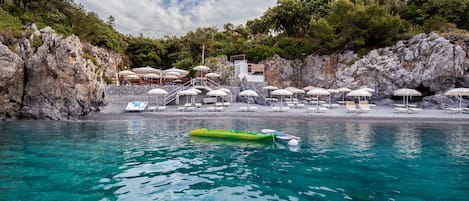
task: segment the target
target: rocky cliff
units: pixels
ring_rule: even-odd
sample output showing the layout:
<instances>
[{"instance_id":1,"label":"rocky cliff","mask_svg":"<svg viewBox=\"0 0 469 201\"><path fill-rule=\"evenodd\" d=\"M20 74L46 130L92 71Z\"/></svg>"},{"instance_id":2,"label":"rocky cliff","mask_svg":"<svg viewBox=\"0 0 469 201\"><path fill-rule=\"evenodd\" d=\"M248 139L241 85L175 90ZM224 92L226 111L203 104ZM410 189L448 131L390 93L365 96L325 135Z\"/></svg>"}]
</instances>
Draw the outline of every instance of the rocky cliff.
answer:
<instances>
[{"instance_id":1,"label":"rocky cliff","mask_svg":"<svg viewBox=\"0 0 469 201\"><path fill-rule=\"evenodd\" d=\"M367 55L360 57L352 52L330 55L310 55L303 60L286 60L278 57L274 57L266 61L266 78L270 84L280 86L295 86L300 87L309 85L327 88L337 88L341 87L356 88L365 85L376 90L373 96L374 100L385 100L391 98L393 90L404 87L417 89L424 93L424 100L421 105L425 107L440 107L453 100L440 95L445 91L455 86L468 85L463 83L465 71L469 66L468 58L465 51L462 47L439 35L432 33L430 34L421 34L414 36L411 40L400 41L394 46L370 51Z\"/></svg>"},{"instance_id":2,"label":"rocky cliff","mask_svg":"<svg viewBox=\"0 0 469 201\"><path fill-rule=\"evenodd\" d=\"M64 38L54 32L51 28L47 27L39 31L34 26L27 32L32 34L25 36L14 44L14 51L0 43L0 89L1 93L0 98L2 105L0 109L0 119L9 118L48 119L61 120L78 118L92 111L96 111L103 102L103 81L107 76L112 77L116 74L117 66L121 65L122 58L116 53L81 43L78 37L72 35Z\"/></svg>"}]
</instances>

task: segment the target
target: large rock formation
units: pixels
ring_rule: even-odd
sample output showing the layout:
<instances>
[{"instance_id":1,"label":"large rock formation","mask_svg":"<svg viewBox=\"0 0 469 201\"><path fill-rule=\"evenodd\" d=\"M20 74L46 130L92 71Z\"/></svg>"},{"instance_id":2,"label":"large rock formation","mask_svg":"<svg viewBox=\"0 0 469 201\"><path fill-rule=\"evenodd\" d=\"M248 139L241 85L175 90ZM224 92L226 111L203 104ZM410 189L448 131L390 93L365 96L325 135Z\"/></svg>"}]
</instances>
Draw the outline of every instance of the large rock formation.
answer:
<instances>
[{"instance_id":1,"label":"large rock formation","mask_svg":"<svg viewBox=\"0 0 469 201\"><path fill-rule=\"evenodd\" d=\"M15 118L20 109L23 95L23 78L24 74L23 69L23 60L17 55L10 50L7 46L0 44L0 120L7 118Z\"/></svg>"},{"instance_id":2,"label":"large rock formation","mask_svg":"<svg viewBox=\"0 0 469 201\"><path fill-rule=\"evenodd\" d=\"M459 80L463 79L465 71L466 53L463 48L436 34L420 34L407 41L400 41L394 46L370 51L367 55L361 58L352 52L332 55L311 55L302 60L291 61L276 57L265 61L266 67L266 77L270 84L281 86L288 86L295 85L299 87L309 85L327 88L337 88L342 87L357 88L364 85L376 89L373 99L380 100L392 97L393 90L404 87L411 88L416 88L423 92L427 101L437 102L441 105L446 102L442 100L441 93L461 83ZM429 97L435 94L441 94L434 97ZM424 105L430 107L432 103Z\"/></svg>"},{"instance_id":3,"label":"large rock formation","mask_svg":"<svg viewBox=\"0 0 469 201\"><path fill-rule=\"evenodd\" d=\"M0 91L6 91L0 97L2 104L0 108L0 118L51 119L55 120L76 119L87 114L92 111L97 111L104 101L104 78L115 77L117 68L122 62L120 55L104 49L82 44L77 36L73 35L63 38L55 33L51 28L47 27L39 31L33 26L31 35L17 41L15 54L6 47L0 44L1 65Z\"/></svg>"}]
</instances>

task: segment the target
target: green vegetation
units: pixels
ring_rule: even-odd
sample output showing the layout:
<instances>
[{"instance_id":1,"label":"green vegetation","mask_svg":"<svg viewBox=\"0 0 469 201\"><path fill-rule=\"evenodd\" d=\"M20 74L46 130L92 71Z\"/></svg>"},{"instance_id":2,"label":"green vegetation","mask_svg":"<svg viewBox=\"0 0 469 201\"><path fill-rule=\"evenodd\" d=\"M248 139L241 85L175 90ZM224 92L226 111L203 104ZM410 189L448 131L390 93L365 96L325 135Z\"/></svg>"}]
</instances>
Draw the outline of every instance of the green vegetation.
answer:
<instances>
[{"instance_id":1,"label":"green vegetation","mask_svg":"<svg viewBox=\"0 0 469 201\"><path fill-rule=\"evenodd\" d=\"M372 49L390 45L401 39L406 39L418 33L436 31L444 34L449 31L460 32L466 35L469 28L469 0L417 0L413 1L379 0L278 0L276 6L270 8L260 17L249 21L244 25L225 24L222 30L212 27L199 28L180 37L166 36L160 39L154 39L143 36L126 36L114 30L115 19L110 15L105 22L98 17L96 13L85 11L82 5L77 5L71 0L18 0L13 4L1 5L0 14L0 34L15 37L21 36L22 24L36 23L38 27L51 26L58 32L65 35L74 34L94 45L110 48L122 53L128 60L131 67L150 66L161 68L177 67L187 69L202 62L201 53L205 47L205 58L225 55L246 54L251 61L258 62L277 54L284 58L293 59L302 58L311 53L326 54L351 50L363 55ZM42 45L39 41L33 45Z\"/></svg>"}]
</instances>

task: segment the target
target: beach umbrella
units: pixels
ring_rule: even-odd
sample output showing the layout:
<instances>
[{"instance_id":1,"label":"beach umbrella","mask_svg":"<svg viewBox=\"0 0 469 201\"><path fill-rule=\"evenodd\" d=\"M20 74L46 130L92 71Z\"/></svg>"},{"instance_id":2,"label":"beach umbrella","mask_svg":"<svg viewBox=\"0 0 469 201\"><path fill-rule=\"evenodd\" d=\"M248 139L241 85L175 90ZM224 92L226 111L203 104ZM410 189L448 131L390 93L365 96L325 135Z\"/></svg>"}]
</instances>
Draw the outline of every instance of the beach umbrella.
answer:
<instances>
[{"instance_id":1,"label":"beach umbrella","mask_svg":"<svg viewBox=\"0 0 469 201\"><path fill-rule=\"evenodd\" d=\"M308 91L312 89L317 88L313 86L307 86L303 88L303 90Z\"/></svg>"},{"instance_id":2,"label":"beach umbrella","mask_svg":"<svg viewBox=\"0 0 469 201\"><path fill-rule=\"evenodd\" d=\"M281 100L280 105L282 106L283 95L284 96L290 96L294 94L290 91L285 89L278 89L273 91L272 90L271 95L276 95L281 96Z\"/></svg>"},{"instance_id":3,"label":"beach umbrella","mask_svg":"<svg viewBox=\"0 0 469 201\"><path fill-rule=\"evenodd\" d=\"M227 93L225 91L221 90L214 90L210 91L206 94L209 96L215 96L218 102L218 97L220 96L222 97L227 95Z\"/></svg>"},{"instance_id":4,"label":"beach umbrella","mask_svg":"<svg viewBox=\"0 0 469 201\"><path fill-rule=\"evenodd\" d=\"M371 93L374 93L375 91L375 90L366 86L362 86L362 87L359 88L366 91L367 91Z\"/></svg>"},{"instance_id":5,"label":"beach umbrella","mask_svg":"<svg viewBox=\"0 0 469 201\"><path fill-rule=\"evenodd\" d=\"M345 96L358 97L358 101L360 101L360 97L367 97L371 96L371 93L365 90L361 89L355 89L357 90L353 90L346 94L348 95Z\"/></svg>"},{"instance_id":6,"label":"beach umbrella","mask_svg":"<svg viewBox=\"0 0 469 201\"><path fill-rule=\"evenodd\" d=\"M194 67L193 70L200 71L201 73L201 77L203 77L203 71L209 71L210 69L209 67L202 65L201 65Z\"/></svg>"},{"instance_id":7,"label":"beach umbrella","mask_svg":"<svg viewBox=\"0 0 469 201\"><path fill-rule=\"evenodd\" d=\"M180 77L180 73L179 73L175 71L168 71L170 72L165 72L164 75L174 75L178 77L179 78Z\"/></svg>"},{"instance_id":8,"label":"beach umbrella","mask_svg":"<svg viewBox=\"0 0 469 201\"><path fill-rule=\"evenodd\" d=\"M268 90L269 94L269 98L271 98L270 90L275 90L279 88L275 86L269 86L271 85L264 87L263 88Z\"/></svg>"},{"instance_id":9,"label":"beach umbrella","mask_svg":"<svg viewBox=\"0 0 469 201\"><path fill-rule=\"evenodd\" d=\"M181 95L187 96L186 97L186 104L188 101L188 96L196 96L198 93L196 91L192 90L184 90L182 91L181 91L176 94Z\"/></svg>"},{"instance_id":10,"label":"beach umbrella","mask_svg":"<svg viewBox=\"0 0 469 201\"><path fill-rule=\"evenodd\" d=\"M127 70L123 70L125 71L121 71L117 74L120 76L137 75L135 74L137 73Z\"/></svg>"},{"instance_id":11,"label":"beach umbrella","mask_svg":"<svg viewBox=\"0 0 469 201\"><path fill-rule=\"evenodd\" d=\"M134 72L138 74L146 74L150 73L159 74L161 73L161 70L157 69L147 66L146 67L142 67L130 69Z\"/></svg>"},{"instance_id":12,"label":"beach umbrella","mask_svg":"<svg viewBox=\"0 0 469 201\"><path fill-rule=\"evenodd\" d=\"M172 67L174 68L167 69L162 72L166 73L171 72L175 72L179 73L179 76L182 77L186 76L189 72L189 71L181 69L176 68Z\"/></svg>"},{"instance_id":13,"label":"beach umbrella","mask_svg":"<svg viewBox=\"0 0 469 201\"><path fill-rule=\"evenodd\" d=\"M231 90L226 88L220 88L216 90L219 90L223 91L227 93L231 93Z\"/></svg>"},{"instance_id":14,"label":"beach umbrella","mask_svg":"<svg viewBox=\"0 0 469 201\"><path fill-rule=\"evenodd\" d=\"M125 76L126 79L133 80L138 80L141 78L139 76L135 75L129 75Z\"/></svg>"},{"instance_id":15,"label":"beach umbrella","mask_svg":"<svg viewBox=\"0 0 469 201\"><path fill-rule=\"evenodd\" d=\"M304 94L305 92L304 90L296 88L297 87L288 87L284 89L291 91L295 96L296 98L298 94Z\"/></svg>"},{"instance_id":16,"label":"beach umbrella","mask_svg":"<svg viewBox=\"0 0 469 201\"><path fill-rule=\"evenodd\" d=\"M345 87L342 87L338 89L337 90L342 93L343 100L345 103L345 93L347 93L353 90L350 89Z\"/></svg>"},{"instance_id":17,"label":"beach umbrella","mask_svg":"<svg viewBox=\"0 0 469 201\"><path fill-rule=\"evenodd\" d=\"M147 92L147 94L152 95L157 95L156 97L156 101L159 106L158 96L161 95L165 95L169 93L166 90L158 88L154 88L156 89L152 89Z\"/></svg>"},{"instance_id":18,"label":"beach umbrella","mask_svg":"<svg viewBox=\"0 0 469 201\"><path fill-rule=\"evenodd\" d=\"M445 93L445 95L450 96L458 96L459 98L459 105L460 113L462 113L462 96L469 96L469 88L453 88Z\"/></svg>"},{"instance_id":19,"label":"beach umbrella","mask_svg":"<svg viewBox=\"0 0 469 201\"><path fill-rule=\"evenodd\" d=\"M151 82L152 84L153 79L157 79L160 78L160 75L152 73L148 73L150 74L145 74L143 77L148 80L148 78Z\"/></svg>"},{"instance_id":20,"label":"beach umbrella","mask_svg":"<svg viewBox=\"0 0 469 201\"><path fill-rule=\"evenodd\" d=\"M245 90L241 92L237 95L242 96L246 96L248 101L247 102L249 106L249 97L258 97L258 96L257 92L256 92L252 90Z\"/></svg>"},{"instance_id":21,"label":"beach umbrella","mask_svg":"<svg viewBox=\"0 0 469 201\"><path fill-rule=\"evenodd\" d=\"M307 95L314 96L316 96L317 100L316 102L317 104L317 110L319 107L319 96L328 95L330 95L330 93L326 90L322 88L314 88L310 90L307 93Z\"/></svg>"},{"instance_id":22,"label":"beach umbrella","mask_svg":"<svg viewBox=\"0 0 469 201\"><path fill-rule=\"evenodd\" d=\"M407 100L409 96L422 96L422 94L418 91L414 89L405 88L401 88L401 89L396 90L393 92L394 96L402 96L403 98L404 105L407 107L408 105L408 100Z\"/></svg>"},{"instance_id":23,"label":"beach umbrella","mask_svg":"<svg viewBox=\"0 0 469 201\"><path fill-rule=\"evenodd\" d=\"M216 73L209 73L205 75L205 77L212 78L216 78L220 77L220 75Z\"/></svg>"}]
</instances>

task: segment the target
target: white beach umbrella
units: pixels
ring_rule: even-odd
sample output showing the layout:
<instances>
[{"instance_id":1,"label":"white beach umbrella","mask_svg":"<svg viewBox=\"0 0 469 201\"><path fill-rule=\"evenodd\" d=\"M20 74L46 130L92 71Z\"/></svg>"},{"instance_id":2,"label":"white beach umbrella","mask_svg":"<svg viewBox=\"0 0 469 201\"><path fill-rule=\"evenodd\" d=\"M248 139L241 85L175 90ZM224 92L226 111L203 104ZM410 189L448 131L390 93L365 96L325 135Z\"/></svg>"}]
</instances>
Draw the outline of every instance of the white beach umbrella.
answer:
<instances>
[{"instance_id":1,"label":"white beach umbrella","mask_svg":"<svg viewBox=\"0 0 469 201\"><path fill-rule=\"evenodd\" d=\"M366 91L367 91L371 93L374 93L375 91L375 90L366 86L362 86L362 87L359 88Z\"/></svg>"},{"instance_id":2,"label":"white beach umbrella","mask_svg":"<svg viewBox=\"0 0 469 201\"><path fill-rule=\"evenodd\" d=\"M342 87L338 89L337 90L342 93L343 101L345 101L345 93L347 93L353 90L350 89L345 87Z\"/></svg>"},{"instance_id":3,"label":"white beach umbrella","mask_svg":"<svg viewBox=\"0 0 469 201\"><path fill-rule=\"evenodd\" d=\"M138 80L141 78L139 76L135 75L131 75L133 74L125 76L125 79L132 80Z\"/></svg>"},{"instance_id":4,"label":"white beach umbrella","mask_svg":"<svg viewBox=\"0 0 469 201\"><path fill-rule=\"evenodd\" d=\"M189 72L189 71L181 69L175 68L172 68L164 70L164 73L172 72L176 72L180 74L180 77L182 77L186 76Z\"/></svg>"},{"instance_id":5,"label":"white beach umbrella","mask_svg":"<svg viewBox=\"0 0 469 201\"><path fill-rule=\"evenodd\" d=\"M156 89L152 89L147 92L147 94L152 95L157 95L156 97L156 101L159 106L159 102L158 99L159 95L165 95L169 93L166 90L158 88L154 88Z\"/></svg>"},{"instance_id":6,"label":"white beach umbrella","mask_svg":"<svg viewBox=\"0 0 469 201\"><path fill-rule=\"evenodd\" d=\"M159 74L161 73L161 70L157 69L147 66L146 67L142 67L130 69L134 72L138 74L146 74L150 73Z\"/></svg>"},{"instance_id":7,"label":"white beach umbrella","mask_svg":"<svg viewBox=\"0 0 469 201\"><path fill-rule=\"evenodd\" d=\"M318 87L311 86L307 86L303 88L303 90L308 91L312 89L316 88Z\"/></svg>"},{"instance_id":8,"label":"white beach umbrella","mask_svg":"<svg viewBox=\"0 0 469 201\"><path fill-rule=\"evenodd\" d=\"M137 73L128 70L125 70L121 71L117 74L120 76L137 75L135 74Z\"/></svg>"},{"instance_id":9,"label":"white beach umbrella","mask_svg":"<svg viewBox=\"0 0 469 201\"><path fill-rule=\"evenodd\" d=\"M226 88L219 88L216 90L220 90L223 91L227 93L231 93L231 90Z\"/></svg>"},{"instance_id":10,"label":"white beach umbrella","mask_svg":"<svg viewBox=\"0 0 469 201\"><path fill-rule=\"evenodd\" d=\"M469 96L469 88L453 88L445 93L445 95L450 96L458 96L459 98L459 103L460 113L462 113L462 96Z\"/></svg>"},{"instance_id":11,"label":"white beach umbrella","mask_svg":"<svg viewBox=\"0 0 469 201\"><path fill-rule=\"evenodd\" d=\"M221 90L214 90L210 91L206 94L209 96L215 96L218 102L218 97L222 97L227 95L227 93Z\"/></svg>"},{"instance_id":12,"label":"white beach umbrella","mask_svg":"<svg viewBox=\"0 0 469 201\"><path fill-rule=\"evenodd\" d=\"M319 108L319 96L327 95L331 95L330 94L326 89L320 88L314 88L310 90L307 93L307 95L314 96L318 97L317 98L317 108Z\"/></svg>"},{"instance_id":13,"label":"white beach umbrella","mask_svg":"<svg viewBox=\"0 0 469 201\"><path fill-rule=\"evenodd\" d=\"M269 85L270 86L266 86L262 88L265 89L267 89L269 94L269 98L271 98L270 90L274 90L278 89L278 87Z\"/></svg>"},{"instance_id":14,"label":"white beach umbrella","mask_svg":"<svg viewBox=\"0 0 469 201\"><path fill-rule=\"evenodd\" d=\"M256 92L252 90L245 90L241 92L237 95L242 96L246 96L247 98L247 102L249 106L249 97L258 97L258 96L257 92Z\"/></svg>"},{"instance_id":15,"label":"white beach umbrella","mask_svg":"<svg viewBox=\"0 0 469 201\"><path fill-rule=\"evenodd\" d=\"M165 72L164 75L174 75L178 77L179 78L181 74L179 72L173 71L168 71L170 72Z\"/></svg>"},{"instance_id":16,"label":"white beach umbrella","mask_svg":"<svg viewBox=\"0 0 469 201\"><path fill-rule=\"evenodd\" d=\"M160 75L152 73L148 73L150 74L144 74L143 78L144 77L146 79L155 79L160 78Z\"/></svg>"},{"instance_id":17,"label":"white beach umbrella","mask_svg":"<svg viewBox=\"0 0 469 201\"><path fill-rule=\"evenodd\" d=\"M216 78L220 77L220 75L216 73L212 73L214 72L210 73L208 73L204 76L206 77L211 78Z\"/></svg>"},{"instance_id":18,"label":"white beach umbrella","mask_svg":"<svg viewBox=\"0 0 469 201\"><path fill-rule=\"evenodd\" d=\"M365 90L361 89L355 89L357 90L353 90L346 94L348 95L345 96L358 97L359 102L360 101L360 97L367 97L371 96L371 93Z\"/></svg>"},{"instance_id":19,"label":"white beach umbrella","mask_svg":"<svg viewBox=\"0 0 469 201\"><path fill-rule=\"evenodd\" d=\"M209 71L210 69L209 67L202 65L200 65L195 67L194 66L193 70L200 71L201 73L201 77L205 77L203 75L203 71Z\"/></svg>"},{"instance_id":20,"label":"white beach umbrella","mask_svg":"<svg viewBox=\"0 0 469 201\"><path fill-rule=\"evenodd\" d=\"M403 88L393 91L394 96L402 96L403 98L404 105L407 107L408 105L408 97L413 96L422 96L422 94L418 91L414 89L404 88Z\"/></svg>"},{"instance_id":21,"label":"white beach umbrella","mask_svg":"<svg viewBox=\"0 0 469 201\"><path fill-rule=\"evenodd\" d=\"M281 100L280 105L282 105L283 96L290 96L294 94L290 91L285 89L278 89L273 91L272 90L271 95L276 95L281 96Z\"/></svg>"},{"instance_id":22,"label":"white beach umbrella","mask_svg":"<svg viewBox=\"0 0 469 201\"><path fill-rule=\"evenodd\" d=\"M182 91L181 91L176 94L181 95L187 96L186 97L186 104L188 101L188 96L196 96L198 93L196 91L192 90L184 90Z\"/></svg>"},{"instance_id":23,"label":"white beach umbrella","mask_svg":"<svg viewBox=\"0 0 469 201\"><path fill-rule=\"evenodd\" d=\"M167 79L172 79L170 80L174 79L177 79L178 77L179 76L168 74L170 75L164 75L164 78Z\"/></svg>"}]
</instances>

